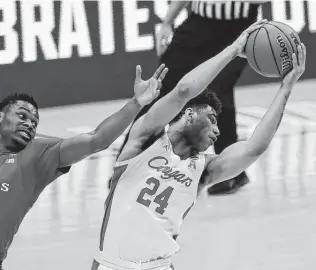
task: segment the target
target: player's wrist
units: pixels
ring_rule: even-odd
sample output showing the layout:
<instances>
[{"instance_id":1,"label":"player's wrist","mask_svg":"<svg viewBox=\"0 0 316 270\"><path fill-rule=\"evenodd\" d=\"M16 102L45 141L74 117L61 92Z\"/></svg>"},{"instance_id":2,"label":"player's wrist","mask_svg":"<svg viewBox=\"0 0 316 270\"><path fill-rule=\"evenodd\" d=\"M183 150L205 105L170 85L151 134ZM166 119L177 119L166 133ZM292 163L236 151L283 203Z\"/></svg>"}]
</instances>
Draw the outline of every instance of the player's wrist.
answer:
<instances>
[{"instance_id":1,"label":"player's wrist","mask_svg":"<svg viewBox=\"0 0 316 270\"><path fill-rule=\"evenodd\" d=\"M134 95L130 102L132 104L140 109L143 107L144 107L144 106L141 101L139 96L138 98L136 95Z\"/></svg>"},{"instance_id":2,"label":"player's wrist","mask_svg":"<svg viewBox=\"0 0 316 270\"><path fill-rule=\"evenodd\" d=\"M293 87L294 87L294 83L288 82L290 81L283 80L281 85L280 90L287 93L288 92L292 91Z\"/></svg>"},{"instance_id":3,"label":"player's wrist","mask_svg":"<svg viewBox=\"0 0 316 270\"><path fill-rule=\"evenodd\" d=\"M226 52L230 55L232 59L236 57L239 53L239 46L235 43L232 44L226 48Z\"/></svg>"},{"instance_id":4,"label":"player's wrist","mask_svg":"<svg viewBox=\"0 0 316 270\"><path fill-rule=\"evenodd\" d=\"M164 21L163 21L161 25L163 26L161 27L171 27L171 29L173 25L173 21L166 20Z\"/></svg>"}]
</instances>

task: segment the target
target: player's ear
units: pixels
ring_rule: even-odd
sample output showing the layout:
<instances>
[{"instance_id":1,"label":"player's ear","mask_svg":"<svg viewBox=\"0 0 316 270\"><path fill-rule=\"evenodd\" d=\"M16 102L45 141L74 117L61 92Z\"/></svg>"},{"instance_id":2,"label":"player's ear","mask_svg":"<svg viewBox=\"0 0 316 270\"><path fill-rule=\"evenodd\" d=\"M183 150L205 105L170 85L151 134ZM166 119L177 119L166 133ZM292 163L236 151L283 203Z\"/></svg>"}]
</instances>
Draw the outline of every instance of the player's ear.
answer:
<instances>
[{"instance_id":1,"label":"player's ear","mask_svg":"<svg viewBox=\"0 0 316 270\"><path fill-rule=\"evenodd\" d=\"M6 110L2 110L4 111L0 111L0 122L1 124L6 114Z\"/></svg>"},{"instance_id":2,"label":"player's ear","mask_svg":"<svg viewBox=\"0 0 316 270\"><path fill-rule=\"evenodd\" d=\"M185 111L185 113L187 121L189 121L191 124L193 121L194 116L194 112L193 108L187 108Z\"/></svg>"}]
</instances>

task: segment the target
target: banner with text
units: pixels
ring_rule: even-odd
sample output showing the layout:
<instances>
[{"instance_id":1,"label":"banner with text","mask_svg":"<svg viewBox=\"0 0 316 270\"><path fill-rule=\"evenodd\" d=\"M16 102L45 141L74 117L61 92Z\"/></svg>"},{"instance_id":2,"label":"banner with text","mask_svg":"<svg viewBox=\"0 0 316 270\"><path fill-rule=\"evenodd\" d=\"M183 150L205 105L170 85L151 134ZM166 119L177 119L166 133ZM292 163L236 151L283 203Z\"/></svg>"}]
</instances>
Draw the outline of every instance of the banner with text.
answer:
<instances>
[{"instance_id":1,"label":"banner with text","mask_svg":"<svg viewBox=\"0 0 316 270\"><path fill-rule=\"evenodd\" d=\"M133 83L136 65L141 64L143 68L143 75L146 79L155 69L158 61L155 52L155 34L168 9L168 1L164 0L148 1L137 1L133 0L117 1L104 0L94 1L69 0L55 1L29 0L15 1L8 0L0 2L0 81L1 85L0 98L11 92L24 91L33 93L42 107L84 103L132 97L133 91ZM300 35L308 50L307 68L304 78L316 78L316 70L314 66L316 59L316 1L295 1L275 1L265 5L261 14L266 18L284 22L293 27ZM258 75L249 68L244 73L239 83L241 85L264 83L272 81ZM185 9L179 16L175 25L179 25L188 15Z\"/></svg>"}]
</instances>

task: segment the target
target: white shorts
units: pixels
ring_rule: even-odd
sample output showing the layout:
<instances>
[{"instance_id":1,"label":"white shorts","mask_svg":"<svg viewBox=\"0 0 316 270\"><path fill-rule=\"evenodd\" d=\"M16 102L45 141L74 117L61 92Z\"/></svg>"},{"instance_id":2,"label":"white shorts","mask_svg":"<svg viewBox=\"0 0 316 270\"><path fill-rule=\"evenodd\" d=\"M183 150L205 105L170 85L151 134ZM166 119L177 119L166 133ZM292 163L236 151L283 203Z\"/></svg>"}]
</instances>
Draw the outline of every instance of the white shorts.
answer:
<instances>
[{"instance_id":1,"label":"white shorts","mask_svg":"<svg viewBox=\"0 0 316 270\"><path fill-rule=\"evenodd\" d=\"M106 266L98 265L100 266L96 269L99 270L116 270L118 269L112 268L110 268ZM169 268L171 267L167 268L163 268L163 270L172 270L175 268ZM157 268L152 269L155 270L159 268ZM135 270L133 269L128 269L131 270ZM134 269L136 270L136 268Z\"/></svg>"},{"instance_id":2,"label":"white shorts","mask_svg":"<svg viewBox=\"0 0 316 270\"><path fill-rule=\"evenodd\" d=\"M174 268L171 264L164 261L163 260L160 264L160 261L156 261L147 263L139 264L132 263L128 263L128 265L121 266L121 265L114 264L107 262L103 262L103 264L101 264L95 260L94 259L93 264L91 270L174 270Z\"/></svg>"}]
</instances>

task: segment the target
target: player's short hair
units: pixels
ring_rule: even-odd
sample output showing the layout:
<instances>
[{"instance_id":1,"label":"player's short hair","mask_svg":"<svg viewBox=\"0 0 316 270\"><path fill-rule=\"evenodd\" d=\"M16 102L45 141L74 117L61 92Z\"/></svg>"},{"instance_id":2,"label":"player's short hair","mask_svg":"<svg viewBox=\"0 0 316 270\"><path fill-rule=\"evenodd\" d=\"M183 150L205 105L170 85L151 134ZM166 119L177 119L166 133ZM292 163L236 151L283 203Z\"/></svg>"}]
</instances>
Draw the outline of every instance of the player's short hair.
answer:
<instances>
[{"instance_id":1,"label":"player's short hair","mask_svg":"<svg viewBox=\"0 0 316 270\"><path fill-rule=\"evenodd\" d=\"M38 105L35 99L31 94L27 93L13 93L11 94L10 94L0 101L0 112L2 112L7 108L12 105L17 103L19 101L23 101L27 102L31 104L38 110Z\"/></svg>"},{"instance_id":2,"label":"player's short hair","mask_svg":"<svg viewBox=\"0 0 316 270\"><path fill-rule=\"evenodd\" d=\"M183 109L181 111L170 123L171 124L177 121L184 115L185 111L187 108L191 108L197 112L199 113L201 111L205 109L209 106L210 106L215 110L217 117L221 112L222 108L222 104L216 94L208 89L206 89L199 95L187 102Z\"/></svg>"}]
</instances>

